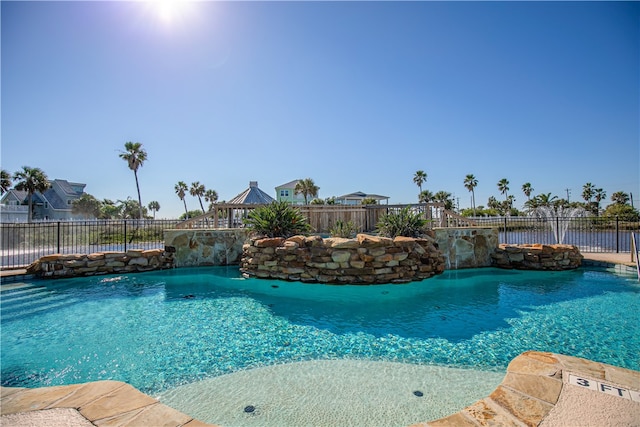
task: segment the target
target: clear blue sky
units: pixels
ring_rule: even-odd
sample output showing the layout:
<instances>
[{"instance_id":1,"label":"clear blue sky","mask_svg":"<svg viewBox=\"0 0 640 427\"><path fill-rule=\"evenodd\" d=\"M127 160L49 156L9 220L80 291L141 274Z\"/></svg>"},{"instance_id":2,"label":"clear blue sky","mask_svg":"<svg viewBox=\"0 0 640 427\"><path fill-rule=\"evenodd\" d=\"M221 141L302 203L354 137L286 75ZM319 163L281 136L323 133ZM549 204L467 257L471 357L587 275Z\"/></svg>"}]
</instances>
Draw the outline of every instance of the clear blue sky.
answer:
<instances>
[{"instance_id":1,"label":"clear blue sky","mask_svg":"<svg viewBox=\"0 0 640 427\"><path fill-rule=\"evenodd\" d=\"M275 186L300 178L312 178L320 188L320 198L361 191L389 196L391 204L417 202L418 187L411 180L418 169L429 175L423 189L452 192L462 208L470 206L470 194L462 184L467 173L477 177L476 205L485 205L489 195L503 200L496 183L505 177L519 208L526 200L520 186L530 181L536 194L546 193L578 200L586 181L606 190L608 199L616 191L632 192L636 208L640 203L640 3L629 2L180 2L171 7L162 2L1 1L2 94L1 167L13 173L25 165L43 169L49 177L87 183L86 191L100 199L137 198L133 174L118 155L127 140L141 142L149 155L139 174L143 205L153 200L160 202L159 218L178 217L184 209L173 188L178 181L198 181L218 192L221 200L230 200L255 180L263 190L275 197ZM188 209L197 209L197 199L187 196Z\"/></svg>"}]
</instances>

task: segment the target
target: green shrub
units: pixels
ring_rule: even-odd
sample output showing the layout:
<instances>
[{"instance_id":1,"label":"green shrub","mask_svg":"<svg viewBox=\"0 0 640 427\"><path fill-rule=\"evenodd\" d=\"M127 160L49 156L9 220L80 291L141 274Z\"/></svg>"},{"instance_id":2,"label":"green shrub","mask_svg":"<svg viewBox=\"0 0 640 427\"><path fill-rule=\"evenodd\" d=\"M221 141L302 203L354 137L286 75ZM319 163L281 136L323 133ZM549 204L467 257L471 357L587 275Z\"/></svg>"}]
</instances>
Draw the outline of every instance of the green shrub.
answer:
<instances>
[{"instance_id":1,"label":"green shrub","mask_svg":"<svg viewBox=\"0 0 640 427\"><path fill-rule=\"evenodd\" d=\"M351 238L355 237L355 236L359 230L352 221L345 222L341 220L337 220L333 226L329 228L329 232L332 237Z\"/></svg>"},{"instance_id":2,"label":"green shrub","mask_svg":"<svg viewBox=\"0 0 640 427\"><path fill-rule=\"evenodd\" d=\"M399 211L386 214L381 217L377 225L378 233L382 236L393 238L398 236L413 237L418 237L425 232L425 226L427 222L422 216L421 212L415 212L411 211L409 205Z\"/></svg>"},{"instance_id":3,"label":"green shrub","mask_svg":"<svg viewBox=\"0 0 640 427\"><path fill-rule=\"evenodd\" d=\"M287 238L299 234L308 234L311 228L306 219L298 210L288 203L283 201L274 201L270 205L262 206L252 210L247 216L245 223L252 232L258 235L263 235L267 237L282 237Z\"/></svg>"}]
</instances>

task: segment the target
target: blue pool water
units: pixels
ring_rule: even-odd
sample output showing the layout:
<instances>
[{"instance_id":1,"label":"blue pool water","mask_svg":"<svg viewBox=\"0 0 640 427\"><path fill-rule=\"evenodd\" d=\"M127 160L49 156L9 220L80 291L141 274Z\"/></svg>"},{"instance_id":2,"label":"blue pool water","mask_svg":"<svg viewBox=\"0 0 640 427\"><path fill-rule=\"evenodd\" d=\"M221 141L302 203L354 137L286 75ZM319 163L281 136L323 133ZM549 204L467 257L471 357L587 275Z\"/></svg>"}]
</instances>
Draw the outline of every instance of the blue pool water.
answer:
<instances>
[{"instance_id":1,"label":"blue pool water","mask_svg":"<svg viewBox=\"0 0 640 427\"><path fill-rule=\"evenodd\" d=\"M522 272L489 268L451 271L424 281L403 285L355 286L318 285L241 278L236 267L210 267L92 278L3 284L1 296L1 382L3 386L37 387L110 379L125 381L147 393L157 393L185 384L249 368L316 359L362 359L502 371L513 358L527 350L551 351L640 370L640 288L638 281L599 270L582 269L562 272Z\"/></svg>"}]
</instances>

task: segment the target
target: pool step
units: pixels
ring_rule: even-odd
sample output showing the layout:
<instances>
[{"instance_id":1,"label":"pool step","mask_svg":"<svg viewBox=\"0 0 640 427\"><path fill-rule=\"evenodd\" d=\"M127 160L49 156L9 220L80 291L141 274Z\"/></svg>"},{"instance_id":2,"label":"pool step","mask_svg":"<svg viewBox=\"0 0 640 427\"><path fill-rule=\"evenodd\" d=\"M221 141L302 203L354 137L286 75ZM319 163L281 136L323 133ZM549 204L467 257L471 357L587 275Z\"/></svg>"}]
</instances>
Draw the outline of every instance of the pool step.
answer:
<instances>
[{"instance_id":1,"label":"pool step","mask_svg":"<svg viewBox=\"0 0 640 427\"><path fill-rule=\"evenodd\" d=\"M24 318L27 318L31 316L53 310L64 308L76 304L78 300L76 299L68 299L60 302L51 304L34 307L30 307L24 310L11 313L5 313L3 309L0 318L3 323L4 322L13 321Z\"/></svg>"},{"instance_id":2,"label":"pool step","mask_svg":"<svg viewBox=\"0 0 640 427\"><path fill-rule=\"evenodd\" d=\"M0 317L3 321L7 321L31 315L37 313L60 308L74 304L78 299L69 294L59 293L45 287L39 286L28 286L0 291Z\"/></svg>"},{"instance_id":3,"label":"pool step","mask_svg":"<svg viewBox=\"0 0 640 427\"><path fill-rule=\"evenodd\" d=\"M47 288L43 286L27 285L13 286L7 285L3 285L0 291L0 297L3 301L5 298L9 298L22 295L29 295L47 290Z\"/></svg>"},{"instance_id":4,"label":"pool step","mask_svg":"<svg viewBox=\"0 0 640 427\"><path fill-rule=\"evenodd\" d=\"M53 291L47 290L30 290L28 291L20 292L16 292L9 295L2 293L0 296L0 301L3 308L7 306L11 306L15 303L26 302L31 302L39 298L54 294Z\"/></svg>"}]
</instances>

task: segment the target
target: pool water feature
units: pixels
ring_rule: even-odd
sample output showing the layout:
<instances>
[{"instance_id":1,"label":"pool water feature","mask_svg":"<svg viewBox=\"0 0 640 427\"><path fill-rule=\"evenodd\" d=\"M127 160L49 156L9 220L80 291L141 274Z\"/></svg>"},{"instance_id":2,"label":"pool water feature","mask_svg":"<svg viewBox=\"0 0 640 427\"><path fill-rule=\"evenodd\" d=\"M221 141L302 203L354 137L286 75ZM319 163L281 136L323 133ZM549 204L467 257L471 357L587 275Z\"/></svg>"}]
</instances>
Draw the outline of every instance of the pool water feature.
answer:
<instances>
[{"instance_id":1,"label":"pool water feature","mask_svg":"<svg viewBox=\"0 0 640 427\"><path fill-rule=\"evenodd\" d=\"M640 371L640 327L635 314L640 312L640 287L633 277L621 277L594 268L560 272L522 272L489 268L451 271L425 281L401 285L335 286L241 278L236 267L210 267L92 278L3 284L0 298L2 386L38 387L110 379L125 381L151 395L170 397L172 389L205 380L234 380L234 375L250 375L253 368L274 369L291 362L328 361L364 361L459 369L476 376L479 371L494 375L489 390L496 386L511 359L528 350L558 352ZM265 407L255 406L254 416L267 413ZM488 392L481 388L471 401L484 397ZM242 402L239 411L253 402Z\"/></svg>"}]
</instances>

